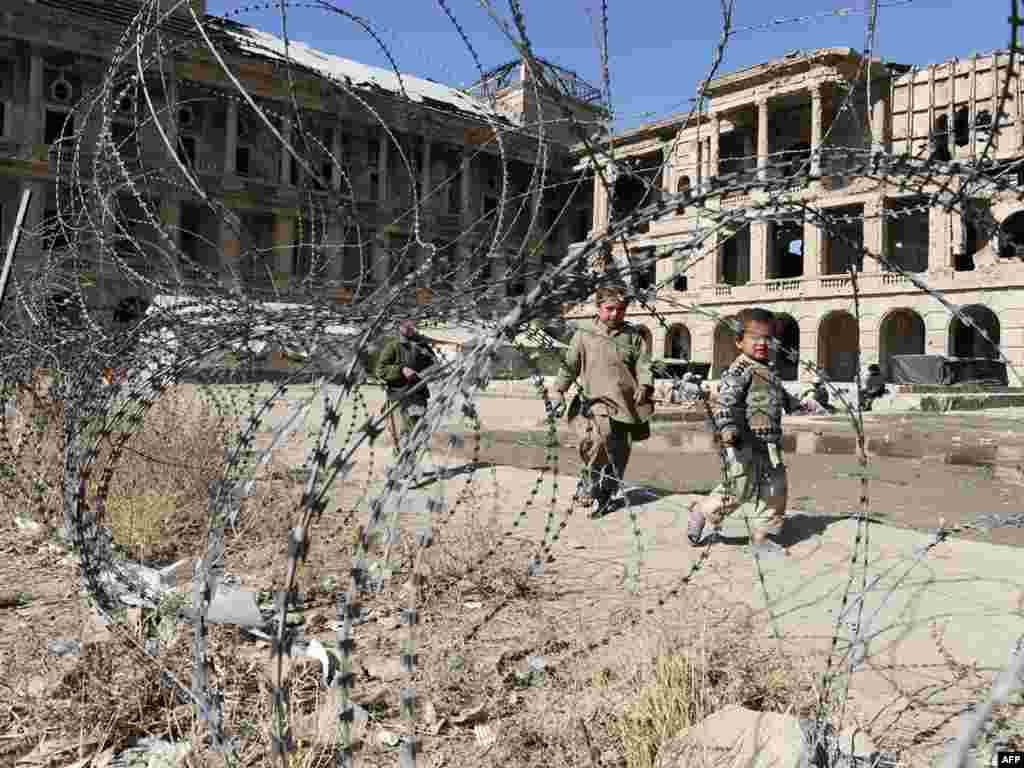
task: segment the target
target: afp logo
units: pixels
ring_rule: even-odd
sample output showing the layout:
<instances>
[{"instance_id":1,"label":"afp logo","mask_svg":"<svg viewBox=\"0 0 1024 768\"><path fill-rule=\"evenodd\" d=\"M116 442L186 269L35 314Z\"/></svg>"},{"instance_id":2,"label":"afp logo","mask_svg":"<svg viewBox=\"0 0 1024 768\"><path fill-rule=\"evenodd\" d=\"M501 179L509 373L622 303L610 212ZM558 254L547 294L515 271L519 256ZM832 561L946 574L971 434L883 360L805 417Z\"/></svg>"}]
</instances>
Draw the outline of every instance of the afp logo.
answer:
<instances>
[{"instance_id":1,"label":"afp logo","mask_svg":"<svg viewBox=\"0 0 1024 768\"><path fill-rule=\"evenodd\" d=\"M995 765L999 768L1009 767L1020 768L1024 768L1024 751L997 751Z\"/></svg>"}]
</instances>

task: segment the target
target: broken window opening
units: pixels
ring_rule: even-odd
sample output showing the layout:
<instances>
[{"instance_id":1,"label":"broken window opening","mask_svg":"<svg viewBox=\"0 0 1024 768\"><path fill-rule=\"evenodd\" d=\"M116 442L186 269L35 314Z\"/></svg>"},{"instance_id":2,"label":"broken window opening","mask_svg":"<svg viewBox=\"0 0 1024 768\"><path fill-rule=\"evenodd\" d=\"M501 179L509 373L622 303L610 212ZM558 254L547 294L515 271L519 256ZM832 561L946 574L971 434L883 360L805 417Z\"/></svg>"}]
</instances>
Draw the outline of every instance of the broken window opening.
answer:
<instances>
[{"instance_id":1,"label":"broken window opening","mask_svg":"<svg viewBox=\"0 0 1024 768\"><path fill-rule=\"evenodd\" d=\"M886 254L889 260L907 272L918 273L926 272L928 268L929 234L929 212L926 198L916 197L892 202L888 207L886 218Z\"/></svg>"},{"instance_id":2,"label":"broken window opening","mask_svg":"<svg viewBox=\"0 0 1024 768\"><path fill-rule=\"evenodd\" d=\"M199 276L202 259L200 248L200 233L202 210L199 205L188 203L181 203L179 219L180 237L180 249L190 262L184 265L185 276Z\"/></svg>"},{"instance_id":3,"label":"broken window opening","mask_svg":"<svg viewBox=\"0 0 1024 768\"><path fill-rule=\"evenodd\" d=\"M969 109L965 106L956 110L954 114L954 139L956 146L961 147L967 146L970 140L970 126Z\"/></svg>"},{"instance_id":4,"label":"broken window opening","mask_svg":"<svg viewBox=\"0 0 1024 768\"><path fill-rule=\"evenodd\" d=\"M44 144L53 145L63 141L69 141L74 133L74 116L69 112L53 109L46 109Z\"/></svg>"},{"instance_id":5,"label":"broken window opening","mask_svg":"<svg viewBox=\"0 0 1024 768\"><path fill-rule=\"evenodd\" d=\"M1024 210L1012 214L1004 220L1000 227L1001 243L998 255L1002 258L1024 258Z\"/></svg>"},{"instance_id":6,"label":"broken window opening","mask_svg":"<svg viewBox=\"0 0 1024 768\"><path fill-rule=\"evenodd\" d=\"M1000 321L992 310L982 305L971 305L963 309L963 313L970 318L973 325L969 326L962 322L958 317L954 317L950 325L949 336L949 353L952 358L979 358L998 359L1000 355L999 347L1000 341ZM992 342L985 341L978 329L984 332Z\"/></svg>"},{"instance_id":7,"label":"broken window opening","mask_svg":"<svg viewBox=\"0 0 1024 768\"><path fill-rule=\"evenodd\" d=\"M799 220L773 222L771 226L771 250L769 257L768 279L788 279L803 276L803 248L804 244L803 233L803 222Z\"/></svg>"},{"instance_id":8,"label":"broken window opening","mask_svg":"<svg viewBox=\"0 0 1024 768\"><path fill-rule=\"evenodd\" d=\"M720 255L719 280L721 284L733 286L746 285L750 280L750 265L751 247L750 230L749 225L745 223L736 231L727 235L719 250Z\"/></svg>"},{"instance_id":9,"label":"broken window opening","mask_svg":"<svg viewBox=\"0 0 1024 768\"><path fill-rule=\"evenodd\" d=\"M634 257L634 277L637 290L642 291L646 291L654 288L657 282L656 273L656 265L655 254L653 249L641 251L636 253Z\"/></svg>"},{"instance_id":10,"label":"broken window opening","mask_svg":"<svg viewBox=\"0 0 1024 768\"><path fill-rule=\"evenodd\" d=\"M949 121L947 115L941 114L936 118L930 140L931 146L930 160L946 162L951 161L951 155L949 149Z\"/></svg>"},{"instance_id":11,"label":"broken window opening","mask_svg":"<svg viewBox=\"0 0 1024 768\"><path fill-rule=\"evenodd\" d=\"M800 331L798 323L793 317L787 314L777 314L776 330L777 346L775 350L775 361L778 374L783 381L796 381L798 377L800 355Z\"/></svg>"},{"instance_id":12,"label":"broken window opening","mask_svg":"<svg viewBox=\"0 0 1024 768\"><path fill-rule=\"evenodd\" d=\"M727 133L719 134L719 163L718 174L722 176L732 174L739 174L756 169L756 159L753 155L754 138L752 132L748 129L737 128Z\"/></svg>"},{"instance_id":13,"label":"broken window opening","mask_svg":"<svg viewBox=\"0 0 1024 768\"><path fill-rule=\"evenodd\" d=\"M193 169L197 167L197 153L198 147L196 138L193 136L184 135L179 137L178 146L178 157L183 163Z\"/></svg>"},{"instance_id":14,"label":"broken window opening","mask_svg":"<svg viewBox=\"0 0 1024 768\"><path fill-rule=\"evenodd\" d=\"M855 205L829 209L825 212L830 220L826 236L826 259L823 274L828 275L843 274L848 272L853 265L858 272L863 271L864 220L864 205Z\"/></svg>"},{"instance_id":15,"label":"broken window opening","mask_svg":"<svg viewBox=\"0 0 1024 768\"><path fill-rule=\"evenodd\" d=\"M678 323L671 326L665 341L665 356L672 359L689 361L691 353L691 334L689 330L685 325Z\"/></svg>"}]
</instances>

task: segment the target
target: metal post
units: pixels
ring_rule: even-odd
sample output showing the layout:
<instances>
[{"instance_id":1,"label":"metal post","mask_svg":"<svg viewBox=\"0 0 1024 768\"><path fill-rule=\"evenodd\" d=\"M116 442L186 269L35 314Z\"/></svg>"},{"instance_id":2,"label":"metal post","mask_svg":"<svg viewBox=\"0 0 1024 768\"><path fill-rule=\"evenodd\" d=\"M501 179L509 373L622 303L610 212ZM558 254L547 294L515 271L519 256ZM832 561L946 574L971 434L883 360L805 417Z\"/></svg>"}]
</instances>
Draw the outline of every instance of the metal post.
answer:
<instances>
[{"instance_id":1,"label":"metal post","mask_svg":"<svg viewBox=\"0 0 1024 768\"><path fill-rule=\"evenodd\" d=\"M31 188L26 188L23 192L21 201L9 243L2 273L0 277L0 308L2 308L7 283L20 237L23 224L32 192Z\"/></svg>"}]
</instances>

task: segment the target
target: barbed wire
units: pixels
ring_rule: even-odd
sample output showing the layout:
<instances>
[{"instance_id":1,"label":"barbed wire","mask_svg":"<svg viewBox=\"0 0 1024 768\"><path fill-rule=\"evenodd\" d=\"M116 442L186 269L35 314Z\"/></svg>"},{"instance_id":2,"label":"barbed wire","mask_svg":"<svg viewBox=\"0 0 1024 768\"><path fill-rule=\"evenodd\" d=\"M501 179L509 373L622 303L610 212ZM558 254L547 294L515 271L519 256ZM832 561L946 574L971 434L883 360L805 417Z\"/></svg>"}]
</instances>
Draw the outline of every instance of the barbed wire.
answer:
<instances>
[{"instance_id":1,"label":"barbed wire","mask_svg":"<svg viewBox=\"0 0 1024 768\"><path fill-rule=\"evenodd\" d=\"M286 618L297 600L298 576L334 489L352 484L356 456L368 452L368 468L356 499L367 515L354 534L349 580L334 591L338 669L323 678L336 694L337 766L354 766L354 628L363 598L384 588L403 534L414 542L408 601L401 612L400 766L417 765L417 677L426 552L457 515L477 483L483 431L477 400L494 375L499 348L556 350L534 327L588 301L596 287L622 279L634 284L664 261L681 257L691 271L752 223L808 222L860 260L872 260L930 298L980 338L1016 378L1017 370L991 329L893 256L854 240L843 225L919 216L937 208L973 223L986 241L1004 234L1000 224L974 200L1021 201L1020 158L992 158L1014 70L1020 19L1012 1L1010 59L986 144L970 161L945 161L934 154L894 155L875 142L882 128L869 124L870 145L831 146L843 120L858 121L858 83L871 82L879 9L912 2L870 3L863 55L853 78L836 84L843 96L817 147L719 159L741 170L714 174L696 189L673 193L657 184L674 165L683 130L666 144L659 163L627 167L628 152L609 140L611 120L610 7L602 1L599 21L602 109L583 115L534 51L527 12L517 0L505 11L485 0L481 10L515 48L528 75L522 87L539 108L522 123L451 88L443 106L403 72L376 24L328 2L264 2L238 8L223 19L202 16L191 4L146 0L115 38L96 84L64 81L74 102L55 141L56 211L26 226L18 257L39 256L14 277L4 326L3 399L29 389L45 368L62 435L61 511L66 537L80 555L81 580L99 611L112 618L125 588L153 607L161 596L129 572L112 546L104 511L126 454L147 456L130 443L169 388L191 379L234 421L219 480L209 488L204 554L193 575L192 680L188 689L175 681L205 724L210 745L230 762L238 748L210 672L208 611L224 578L228 531L235 532L260 470L298 427L312 401L289 401L289 390L300 382L315 381L323 404L288 536L286 569L274 604L271 754L284 767L294 746L285 662L300 640ZM432 393L423 417L401 441L379 484L374 483L377 440L403 401L390 400L375 414L365 399L374 345L401 320L471 325L474 341L430 371L417 386ZM861 510L819 694L816 734L822 740L834 684L845 683L838 719L843 720L852 677L863 665L884 600L865 617L867 595L890 571L870 573L867 458L861 404L797 349L775 343L775 352L825 379L861 440ZM541 369L531 361L530 379L544 424L545 460L521 502L506 510L486 553L466 564L470 573L483 568L545 509L524 570L534 578L559 558L565 531L579 519L580 485L560 511L559 428ZM290 32L300 11L317 11L355 25L379 48L395 88L373 87L323 62L318 70ZM431 489L413 525L403 515L418 495L431 440L453 420L469 422L472 464L453 502L443 480ZM700 141L709 88L735 35L861 12L842 9L736 27L732 0L721 0L720 40L683 128L694 122ZM910 204L835 214L808 191L831 179L895 186ZM299 360L266 395L250 390L241 408L202 377L211 366L236 382L272 347ZM675 274L634 293L642 310L669 335L672 313L686 312L734 334L732 317L668 291ZM415 110L482 131L485 137L460 148L455 164L445 149L440 179L427 149L410 139ZM639 617L563 654L570 661L607 646L682 595L714 555L711 538L684 575L676 576ZM246 146L211 173L181 140L198 108L205 128L224 122L229 140ZM566 253L563 232L589 188L609 198L609 217ZM952 764L960 765L984 718L1020 676L1016 656L973 722L965 723ZM675 216L697 222L650 256L636 256L639 229ZM627 586L645 598L639 575L644 556L644 520L626 495L630 540ZM950 535L1018 522L1003 516L939 529L916 551L897 585ZM351 137L309 106L312 86L322 107L343 104L359 113ZM256 10L276 12L282 22L279 41L230 20ZM264 64L284 98L274 100L244 75L240 60ZM12 442L4 428L0 458L8 467L28 464L29 432ZM483 78L485 71L459 12L437 0ZM185 61L204 61L221 87L178 77L175 67ZM616 188L622 174L643 182L643 198L627 206ZM776 637L782 639L757 551L753 563ZM272 426L269 447L256 445L275 405L289 404L285 420ZM482 200L469 183L474 169L492 177ZM124 380L102 386L97 373L112 366L127 371ZM862 300L857 269L848 273L859 327ZM460 438L451 439L438 465L442 472ZM723 447L719 466L726 489L731 482ZM398 172L389 174L380 159L396 156ZM702 391L700 405L711 420L712 402ZM433 216L453 217L442 235ZM480 621L462 636L468 643L484 625ZM357 165L353 138L369 159ZM283 200L289 211L268 216Z\"/></svg>"}]
</instances>

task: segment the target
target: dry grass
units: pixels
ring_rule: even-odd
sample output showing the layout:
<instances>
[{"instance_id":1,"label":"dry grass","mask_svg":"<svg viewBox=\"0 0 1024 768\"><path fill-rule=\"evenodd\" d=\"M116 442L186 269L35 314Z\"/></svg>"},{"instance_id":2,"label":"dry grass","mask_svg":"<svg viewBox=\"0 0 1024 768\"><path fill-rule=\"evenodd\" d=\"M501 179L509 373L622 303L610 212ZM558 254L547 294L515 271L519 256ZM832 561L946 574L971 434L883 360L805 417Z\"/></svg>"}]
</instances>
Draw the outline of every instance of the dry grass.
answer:
<instances>
[{"instance_id":1,"label":"dry grass","mask_svg":"<svg viewBox=\"0 0 1024 768\"><path fill-rule=\"evenodd\" d=\"M698 601L696 594L681 597L677 616L665 613L646 619L602 651L575 657L584 638L565 630L574 607L572 593L561 594L556 579L527 578L525 564L537 545L527 537L505 536L494 515L491 482L484 473L468 487L461 479L448 482L448 499L460 504L449 522L434 521L435 544L418 560L424 580L418 595L420 670L413 679L382 680L369 676L372 665L397 658L405 632L397 622L401 609L410 605L409 583L418 552L413 537L404 534L393 551L392 574L383 593L363 596L371 621L357 629L355 699L371 712L370 722L358 731L357 761L363 765L395 765L397 754L376 741L381 731L403 732L397 706L399 689L414 684L420 696L419 730L425 757L437 764L509 767L655 768L662 743L728 704L806 717L815 702L809 661L765 644L763 630L747 611ZM124 748L141 735L189 742L183 766L223 765L222 757L209 754L192 710L160 683L164 669L188 686L192 669L188 625L180 625L155 662L136 651L153 627L144 621L127 622L111 635L88 638L80 660L56 660L45 652L57 629L26 631L0 614L6 638L21 633L0 661L0 764L45 745L54 766ZM221 473L227 422L185 390L172 392L148 414L145 428L132 436L116 474L106 509L115 539L128 557L152 560L198 552L206 533L206 484ZM239 640L236 631L215 627L210 636L211 684L223 691L226 732L237 739L241 765L270 766L268 648ZM240 531L228 537L228 568L253 589L277 589L284 572L288 528L295 522L302 485L284 457L270 468L243 510ZM299 577L308 634L322 634L333 615L335 590L347 588L353 530L364 517L356 502L372 478L353 475L311 533L313 545ZM289 765L314 767L332 764L332 694L320 687L318 664L295 663L286 676L296 748ZM6 519L0 527L26 571L61 581L49 613L76 618L78 629L90 624L78 600L73 564L57 572L42 540L31 542L37 554L24 555L24 536ZM987 682L950 657L949 674L980 693ZM540 674L524 673L529 655L543 657L549 666ZM996 713L1004 725L1022 716L1015 704ZM712 765L710 756L692 755L686 765ZM402 532L415 531L415 520L402 517ZM483 720L465 719L482 706Z\"/></svg>"}]
</instances>

